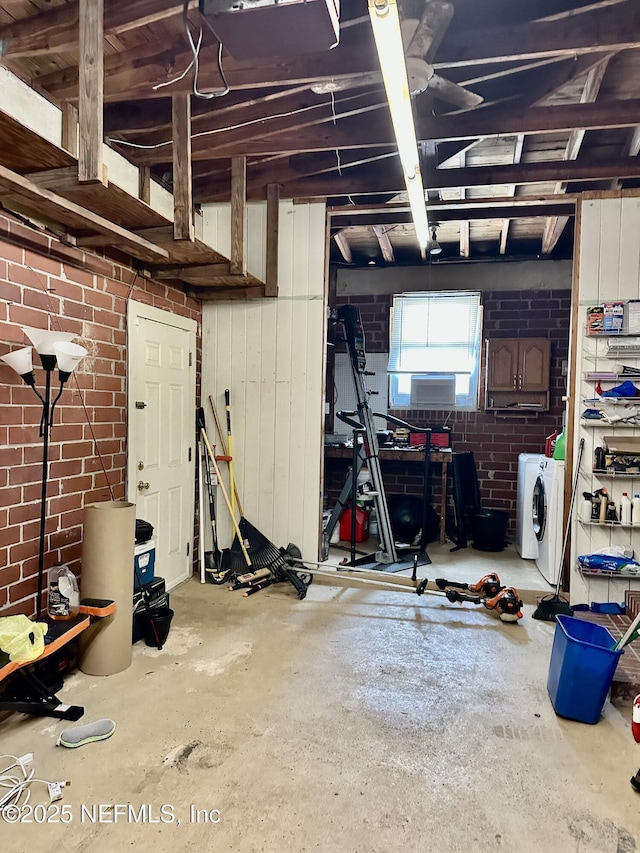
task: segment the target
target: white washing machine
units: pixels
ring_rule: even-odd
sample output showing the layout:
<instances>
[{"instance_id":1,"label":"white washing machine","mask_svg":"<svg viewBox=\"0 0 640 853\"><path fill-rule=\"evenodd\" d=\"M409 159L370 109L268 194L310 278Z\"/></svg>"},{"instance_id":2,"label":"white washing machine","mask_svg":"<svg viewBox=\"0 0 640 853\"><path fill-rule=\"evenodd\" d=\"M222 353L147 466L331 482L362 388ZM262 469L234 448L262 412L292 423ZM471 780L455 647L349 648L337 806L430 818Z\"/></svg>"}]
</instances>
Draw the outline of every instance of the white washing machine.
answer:
<instances>
[{"instance_id":1,"label":"white washing machine","mask_svg":"<svg viewBox=\"0 0 640 853\"><path fill-rule=\"evenodd\" d=\"M533 497L533 526L538 542L538 553L536 564L542 576L549 584L556 585L559 574L563 535L564 481L565 462L542 456L534 488Z\"/></svg>"},{"instance_id":2,"label":"white washing machine","mask_svg":"<svg viewBox=\"0 0 640 853\"><path fill-rule=\"evenodd\" d=\"M534 530L532 509L534 488L539 471L541 461L544 457L540 454L523 453L518 455L516 538L516 548L520 556L524 559L537 559L539 551L539 544Z\"/></svg>"}]
</instances>

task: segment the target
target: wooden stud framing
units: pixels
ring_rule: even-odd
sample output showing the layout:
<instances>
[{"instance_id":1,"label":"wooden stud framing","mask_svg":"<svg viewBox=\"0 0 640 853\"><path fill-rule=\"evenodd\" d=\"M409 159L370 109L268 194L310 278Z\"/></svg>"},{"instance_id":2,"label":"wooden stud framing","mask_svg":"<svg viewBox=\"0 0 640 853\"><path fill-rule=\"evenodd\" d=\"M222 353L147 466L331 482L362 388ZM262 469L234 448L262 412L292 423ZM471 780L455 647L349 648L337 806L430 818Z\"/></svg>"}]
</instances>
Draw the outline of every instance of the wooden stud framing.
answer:
<instances>
[{"instance_id":1,"label":"wooden stud framing","mask_svg":"<svg viewBox=\"0 0 640 853\"><path fill-rule=\"evenodd\" d=\"M62 103L62 135L61 140L63 148L76 158L78 157L78 110L75 105L68 101Z\"/></svg>"},{"instance_id":2,"label":"wooden stud framing","mask_svg":"<svg viewBox=\"0 0 640 853\"><path fill-rule=\"evenodd\" d=\"M246 157L233 157L232 162L231 199L231 255L230 262L232 274L246 275L246 260L244 250L244 229L246 202Z\"/></svg>"},{"instance_id":3,"label":"wooden stud framing","mask_svg":"<svg viewBox=\"0 0 640 853\"><path fill-rule=\"evenodd\" d=\"M79 0L79 30L80 50L79 73L79 129L78 180L82 182L103 181L103 37L103 0Z\"/></svg>"},{"instance_id":4,"label":"wooden stud framing","mask_svg":"<svg viewBox=\"0 0 640 853\"><path fill-rule=\"evenodd\" d=\"M278 248L279 226L279 184L268 184L267 189L266 256L265 291L265 297L277 297L278 293Z\"/></svg>"},{"instance_id":5,"label":"wooden stud framing","mask_svg":"<svg viewBox=\"0 0 640 853\"><path fill-rule=\"evenodd\" d=\"M182 93L172 97L173 125L173 187L174 209L174 239L179 240L185 240L194 241L194 232L192 192L191 141L191 111L190 94Z\"/></svg>"},{"instance_id":6,"label":"wooden stud framing","mask_svg":"<svg viewBox=\"0 0 640 853\"><path fill-rule=\"evenodd\" d=\"M142 166L139 168L138 183L138 192L140 200L147 204L150 204L151 186L151 174L149 166Z\"/></svg>"}]
</instances>

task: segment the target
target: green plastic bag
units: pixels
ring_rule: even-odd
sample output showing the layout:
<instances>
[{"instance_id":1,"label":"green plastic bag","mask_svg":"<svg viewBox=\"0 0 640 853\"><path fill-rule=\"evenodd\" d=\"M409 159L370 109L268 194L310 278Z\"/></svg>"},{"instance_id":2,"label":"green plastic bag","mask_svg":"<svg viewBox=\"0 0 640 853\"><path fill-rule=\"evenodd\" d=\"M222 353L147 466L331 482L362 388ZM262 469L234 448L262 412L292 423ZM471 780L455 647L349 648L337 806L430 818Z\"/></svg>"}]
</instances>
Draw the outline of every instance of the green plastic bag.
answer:
<instances>
[{"instance_id":1,"label":"green plastic bag","mask_svg":"<svg viewBox=\"0 0 640 853\"><path fill-rule=\"evenodd\" d=\"M24 663L34 660L43 653L45 646L44 638L48 629L48 624L41 622L33 622L25 615L13 615L15 616L0 617L0 649L9 655L10 661Z\"/></svg>"}]
</instances>

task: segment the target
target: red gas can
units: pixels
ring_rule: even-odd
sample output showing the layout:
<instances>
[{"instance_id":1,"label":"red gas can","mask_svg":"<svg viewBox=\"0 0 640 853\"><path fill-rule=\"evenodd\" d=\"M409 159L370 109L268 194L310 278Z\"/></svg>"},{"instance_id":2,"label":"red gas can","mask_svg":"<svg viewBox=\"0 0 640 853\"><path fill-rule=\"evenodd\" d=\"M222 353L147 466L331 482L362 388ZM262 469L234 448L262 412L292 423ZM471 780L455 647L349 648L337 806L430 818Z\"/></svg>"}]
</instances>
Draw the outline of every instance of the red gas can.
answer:
<instances>
[{"instance_id":1,"label":"red gas can","mask_svg":"<svg viewBox=\"0 0 640 853\"><path fill-rule=\"evenodd\" d=\"M560 434L560 431L556 431L545 439L545 451L544 455L549 458L553 457L555 446L556 440Z\"/></svg>"},{"instance_id":2,"label":"red gas can","mask_svg":"<svg viewBox=\"0 0 640 853\"><path fill-rule=\"evenodd\" d=\"M368 539L369 535L369 513L357 507L355 516L356 520L356 533L355 540L358 544ZM351 508L347 508L343 512L340 518L339 528L340 536L340 540L351 541Z\"/></svg>"}]
</instances>

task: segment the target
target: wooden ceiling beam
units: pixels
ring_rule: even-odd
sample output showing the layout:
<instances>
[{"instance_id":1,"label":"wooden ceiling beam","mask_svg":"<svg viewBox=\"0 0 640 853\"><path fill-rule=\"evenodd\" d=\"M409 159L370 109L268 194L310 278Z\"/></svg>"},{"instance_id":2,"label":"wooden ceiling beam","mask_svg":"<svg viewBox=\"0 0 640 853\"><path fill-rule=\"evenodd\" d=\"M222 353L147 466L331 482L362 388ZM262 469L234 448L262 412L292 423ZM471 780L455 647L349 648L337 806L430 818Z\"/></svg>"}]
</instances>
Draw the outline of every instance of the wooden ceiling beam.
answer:
<instances>
[{"instance_id":1,"label":"wooden ceiling beam","mask_svg":"<svg viewBox=\"0 0 640 853\"><path fill-rule=\"evenodd\" d=\"M63 53L76 49L79 42L79 0L0 26L0 39L3 43L3 56L8 58L29 57L54 53ZM181 14L185 3L174 0L132 0L124 4L119 0L105 0L104 23L105 35L115 35ZM190 0L190 7L197 10L197 0Z\"/></svg>"},{"instance_id":2,"label":"wooden ceiling beam","mask_svg":"<svg viewBox=\"0 0 640 853\"><path fill-rule=\"evenodd\" d=\"M580 99L581 103L594 103L598 96L606 70L612 55L611 53L589 71ZM555 216L547 220L543 233L541 251L542 255L549 255L555 247L567 222L567 218ZM585 131L581 129L571 131L563 156L564 160L577 160L585 135ZM556 183L555 194L563 194L566 190L567 186L565 182Z\"/></svg>"},{"instance_id":3,"label":"wooden ceiling beam","mask_svg":"<svg viewBox=\"0 0 640 853\"><path fill-rule=\"evenodd\" d=\"M621 127L634 127L640 123L640 98L591 104L571 104L549 107L537 107L522 113L512 113L507 109L485 116L482 110L449 116L417 115L417 132L419 140L438 140L492 138L522 134L543 134L555 132L571 132L576 128L591 130ZM388 148L394 145L391 123L386 112L380 111L365 123L356 116L342 119L334 126L332 122L325 122L316 126L303 128L295 133L282 132L262 139L256 139L225 146L224 135L217 141L215 149L193 151L193 160L199 160L240 156L255 157L340 150ZM165 147L152 152L158 164L170 162L170 152ZM142 161L147 163L150 158L148 152L143 152Z\"/></svg>"},{"instance_id":4,"label":"wooden ceiling beam","mask_svg":"<svg viewBox=\"0 0 640 853\"><path fill-rule=\"evenodd\" d=\"M523 185L563 181L575 181L586 182L610 180L617 177L624 179L640 178L640 163L637 158L622 158L603 162L590 160L542 162L512 165L473 167L458 169L437 170L433 173L422 175L425 185L432 189L450 189L462 187L477 187L514 184ZM291 180L281 185L281 197L286 198L316 198L353 195L398 194L406 191L401 170L388 168L383 170L350 170L341 176L329 175ZM195 202L204 203L209 200L196 185L195 192Z\"/></svg>"},{"instance_id":5,"label":"wooden ceiling beam","mask_svg":"<svg viewBox=\"0 0 640 853\"><path fill-rule=\"evenodd\" d=\"M386 212L382 209L378 212L359 216L346 212L342 214L334 214L331 218L332 227L340 229L351 227L378 227L384 229L400 224L411 224L413 220L410 210ZM475 220L479 221L497 218L496 211L490 207L484 207L461 209L448 209L444 206L434 211L429 211L439 224L446 222L466 222ZM564 205L559 207L543 204L526 208L514 207L500 210L499 216L504 218L515 219L548 217L551 212L558 209L568 216L575 215L575 205L565 201Z\"/></svg>"},{"instance_id":6,"label":"wooden ceiling beam","mask_svg":"<svg viewBox=\"0 0 640 853\"><path fill-rule=\"evenodd\" d=\"M109 245L120 245L127 252L134 257L160 262L168 257L167 251L132 232L113 223L101 216L34 183L27 178L0 165L0 195L9 196L19 200L22 209L29 210L38 219L65 225L72 230L83 231L93 231L109 236Z\"/></svg>"},{"instance_id":7,"label":"wooden ceiling beam","mask_svg":"<svg viewBox=\"0 0 640 853\"><path fill-rule=\"evenodd\" d=\"M229 263L225 264L213 264L163 267L155 269L153 274L155 279L162 280L185 280L192 284L196 285L201 284L206 286L210 284L213 278L220 276L227 276L231 274Z\"/></svg>"},{"instance_id":8,"label":"wooden ceiling beam","mask_svg":"<svg viewBox=\"0 0 640 853\"><path fill-rule=\"evenodd\" d=\"M467 218L460 220L459 256L463 258L468 258L470 255L470 220ZM466 164L466 153L462 152L460 156L460 168L464 168ZM460 187L459 192L461 200L464 200L466 196L466 188Z\"/></svg>"},{"instance_id":9,"label":"wooden ceiling beam","mask_svg":"<svg viewBox=\"0 0 640 853\"><path fill-rule=\"evenodd\" d=\"M505 255L511 218L504 218L501 231L499 251L500 255ZM518 135L514 141L514 149L512 162L515 166L520 163L524 146L524 135ZM508 188L508 195L515 196L516 184L511 184Z\"/></svg>"},{"instance_id":10,"label":"wooden ceiling beam","mask_svg":"<svg viewBox=\"0 0 640 853\"><path fill-rule=\"evenodd\" d=\"M640 152L640 126L637 126L629 132L622 152L620 153L625 157L636 157ZM609 187L611 189L619 189L623 182L617 178L610 182Z\"/></svg>"},{"instance_id":11,"label":"wooden ceiling beam","mask_svg":"<svg viewBox=\"0 0 640 853\"><path fill-rule=\"evenodd\" d=\"M335 152L312 155L302 155L298 158L286 156L271 159L255 165L247 163L247 196L252 200L263 200L266 196L267 186L272 183L280 184L294 177L307 177L336 171L339 163L338 172L359 166L370 164L397 157L397 150L364 158L353 152L340 153L338 157ZM213 172L196 172L195 184L199 198L206 198L210 201L228 201L231 175L230 167ZM222 161L212 161L217 164Z\"/></svg>"},{"instance_id":12,"label":"wooden ceiling beam","mask_svg":"<svg viewBox=\"0 0 640 853\"><path fill-rule=\"evenodd\" d=\"M386 229L381 225L375 224L371 226L374 234L378 242L383 258L386 263L393 264L395 261L394 253L392 245Z\"/></svg>"},{"instance_id":13,"label":"wooden ceiling beam","mask_svg":"<svg viewBox=\"0 0 640 853\"><path fill-rule=\"evenodd\" d=\"M347 236L343 231L338 231L332 236L345 262L349 264L353 264L353 257Z\"/></svg>"},{"instance_id":14,"label":"wooden ceiling beam","mask_svg":"<svg viewBox=\"0 0 640 853\"><path fill-rule=\"evenodd\" d=\"M640 46L640 13L634 4L628 3L615 7L600 9L571 18L571 25L562 26L553 21L535 21L513 27L508 26L448 33L443 41L434 67L441 71L451 68L540 59L628 49ZM372 43L364 46L341 42L331 53L330 61L324 52L262 65L225 57L225 75L231 89L300 85L370 73L380 69ZM165 95L161 88L154 93L152 86L175 77L175 68L186 68L193 57L188 49L158 51L157 47L146 45L109 58L105 68L107 75L105 94L106 100L128 100ZM37 77L37 85L61 100L77 98L77 75L72 68ZM220 88L217 66L217 43L202 43L199 82L201 90ZM193 85L189 74L172 85L172 92L189 91Z\"/></svg>"},{"instance_id":15,"label":"wooden ceiling beam","mask_svg":"<svg viewBox=\"0 0 640 853\"><path fill-rule=\"evenodd\" d=\"M313 109L300 114L299 118L282 117L256 122L252 127L218 128L198 131L199 136L194 137L192 144L192 156L193 160L208 159L214 155L219 146L223 146L228 150L233 146L249 146L254 142L259 145L269 145L268 140L281 134L294 135L302 131L338 121L342 121L375 111L388 109L386 101L371 103L368 97L353 96L342 100L354 102L348 108L334 114L332 107L329 103L314 105ZM160 148L148 150L134 150L133 155L137 163L149 165L167 161L170 155L170 145ZM279 153L278 145L270 153ZM111 143L117 147L117 141L112 138Z\"/></svg>"},{"instance_id":16,"label":"wooden ceiling beam","mask_svg":"<svg viewBox=\"0 0 640 853\"><path fill-rule=\"evenodd\" d=\"M199 300L203 302L210 301L230 300L243 301L264 297L264 285L260 284L255 285L235 286L227 284L215 287L213 286L190 288L186 289L186 295L191 298Z\"/></svg>"},{"instance_id":17,"label":"wooden ceiling beam","mask_svg":"<svg viewBox=\"0 0 640 853\"><path fill-rule=\"evenodd\" d=\"M77 166L65 166L54 169L45 170L37 172L25 174L25 177L32 181L36 184L58 193L64 194L65 191L76 189L79 183ZM108 177L106 167L103 168L101 184L108 187Z\"/></svg>"},{"instance_id":18,"label":"wooden ceiling beam","mask_svg":"<svg viewBox=\"0 0 640 853\"><path fill-rule=\"evenodd\" d=\"M272 88L276 87L310 85L320 80L342 78L380 70L375 50L371 45L353 48L340 46L331 51L330 59L326 52L285 59L269 64L261 65L255 61L240 61L224 55L224 73L231 90ZM181 70L187 67L194 57L188 48L172 46L159 51L158 45L149 44L109 57L105 65L107 80L105 98L109 101L122 101L166 97L164 88L154 90L153 86L173 79L177 69ZM77 70L72 67L42 75L35 80L38 86L61 100L74 100L77 96L78 83ZM203 42L199 56L200 64L199 85L200 91L219 90L221 83L217 64L218 44L210 39ZM171 85L172 93L191 91L193 87L192 77L188 74Z\"/></svg>"},{"instance_id":19,"label":"wooden ceiling beam","mask_svg":"<svg viewBox=\"0 0 640 853\"><path fill-rule=\"evenodd\" d=\"M635 3L625 3L617 5L601 7L574 16L563 24L555 20L539 20L518 25L448 32L441 45L440 54L432 65L439 70L449 68L491 63L501 61L523 61L556 56L587 53L605 50L618 51L637 47L640 40L640 11Z\"/></svg>"},{"instance_id":20,"label":"wooden ceiling beam","mask_svg":"<svg viewBox=\"0 0 640 853\"><path fill-rule=\"evenodd\" d=\"M565 207L569 203L574 204L581 198L580 194L567 193L564 197L558 197L552 194L538 194L520 195L515 197L507 196L498 196L469 198L464 200L452 199L433 201L428 201L426 205L428 211L437 214L440 209L459 210L469 210L473 208L491 207L495 209L506 208L522 208L524 213L524 208L546 205L551 209L555 206ZM371 204L350 204L342 206L331 205L326 209L330 216L346 215L351 216L364 216L381 212L405 212L411 209L408 201Z\"/></svg>"},{"instance_id":21,"label":"wooden ceiling beam","mask_svg":"<svg viewBox=\"0 0 640 853\"><path fill-rule=\"evenodd\" d=\"M231 91L223 98L215 101L198 99L192 105L192 127L194 132L267 117L275 113L285 112L312 104L316 99L318 103L326 103L326 97L313 95L308 86L299 86L264 91L259 97L250 98L245 90ZM126 138L144 135L146 140L157 142L161 138L168 138L171 126L171 114L170 97L162 99L141 99L135 102L120 102L107 104L105 108L105 132L111 135ZM154 133L159 138L152 138Z\"/></svg>"}]
</instances>

